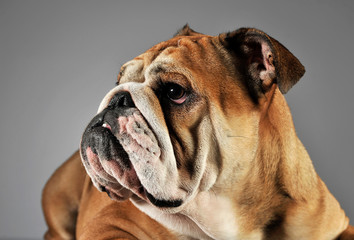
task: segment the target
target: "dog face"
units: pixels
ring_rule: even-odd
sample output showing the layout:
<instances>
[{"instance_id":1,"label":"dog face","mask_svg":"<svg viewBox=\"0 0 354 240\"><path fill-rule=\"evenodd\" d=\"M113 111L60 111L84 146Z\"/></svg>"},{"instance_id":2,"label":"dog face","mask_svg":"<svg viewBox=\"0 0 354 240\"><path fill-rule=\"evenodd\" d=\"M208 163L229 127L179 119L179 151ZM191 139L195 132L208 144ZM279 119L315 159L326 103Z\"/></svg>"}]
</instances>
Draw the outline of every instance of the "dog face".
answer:
<instances>
[{"instance_id":1,"label":"dog face","mask_svg":"<svg viewBox=\"0 0 354 240\"><path fill-rule=\"evenodd\" d=\"M80 153L85 167L94 184L99 190L107 192L112 199L121 200L129 198L137 204L147 203L163 211L174 213L178 212L201 192L213 191L217 194L233 194L226 189L233 189L248 162L253 160L258 144L258 125L264 109L262 102L271 90L286 92L304 73L303 67L287 49L264 33L255 29L242 29L215 37L197 33L186 26L174 38L156 45L141 55L123 65L118 80L118 85L107 94L102 101L97 114L88 125L82 137Z\"/></svg>"}]
</instances>

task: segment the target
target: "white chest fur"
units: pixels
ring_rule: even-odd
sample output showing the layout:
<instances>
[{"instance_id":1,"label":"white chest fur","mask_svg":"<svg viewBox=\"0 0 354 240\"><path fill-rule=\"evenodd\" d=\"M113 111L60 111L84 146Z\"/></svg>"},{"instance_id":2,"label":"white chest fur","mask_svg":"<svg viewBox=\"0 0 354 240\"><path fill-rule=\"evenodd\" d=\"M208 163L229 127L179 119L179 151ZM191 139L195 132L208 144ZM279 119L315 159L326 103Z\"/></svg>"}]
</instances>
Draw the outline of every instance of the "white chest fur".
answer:
<instances>
[{"instance_id":1,"label":"white chest fur","mask_svg":"<svg viewBox=\"0 0 354 240\"><path fill-rule=\"evenodd\" d=\"M163 212L147 203L141 203L141 200L138 204L133 202L139 209L147 214L154 219L181 236L181 239L189 239L187 236L198 239L210 239L227 240L248 239L261 239L260 233L253 233L252 236L241 236L238 227L236 210L231 201L224 197L217 196L212 193L206 192L201 192L191 202L187 203L183 210L176 214L171 214Z\"/></svg>"}]
</instances>

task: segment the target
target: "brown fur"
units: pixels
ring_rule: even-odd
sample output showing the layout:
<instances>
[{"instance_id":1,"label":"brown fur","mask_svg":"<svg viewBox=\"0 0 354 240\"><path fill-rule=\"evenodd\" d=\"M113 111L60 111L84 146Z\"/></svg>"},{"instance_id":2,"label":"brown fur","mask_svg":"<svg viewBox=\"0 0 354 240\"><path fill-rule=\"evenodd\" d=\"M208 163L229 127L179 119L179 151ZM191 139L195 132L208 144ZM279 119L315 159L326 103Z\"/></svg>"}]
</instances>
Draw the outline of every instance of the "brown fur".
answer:
<instances>
[{"instance_id":1,"label":"brown fur","mask_svg":"<svg viewBox=\"0 0 354 240\"><path fill-rule=\"evenodd\" d=\"M82 196L82 187L87 176L84 168L82 165L79 152L74 153L68 160L57 169L48 181L43 191L42 204L44 211L44 215L48 226L48 230L45 235L45 239L72 239L75 234L76 224L78 212Z\"/></svg>"},{"instance_id":2,"label":"brown fur","mask_svg":"<svg viewBox=\"0 0 354 240\"><path fill-rule=\"evenodd\" d=\"M128 201L118 203L112 200L104 193L99 192L96 188L94 188L82 165L78 150L73 156L66 161L63 165L59 167L47 183L43 193L43 199L42 203L48 228L44 238L47 239L145 239L169 239L173 240L174 238L169 231L164 228L149 217L138 210Z\"/></svg>"},{"instance_id":3,"label":"brown fur","mask_svg":"<svg viewBox=\"0 0 354 240\"><path fill-rule=\"evenodd\" d=\"M187 181L199 169L194 169L193 160L198 157L198 145L201 135L210 140L208 158L215 159L215 168L219 170L218 179L209 191L232 202L231 211L237 214L238 239L303 239L336 239L347 240L354 239L354 228L348 225L348 220L339 204L316 173L306 150L296 135L289 108L282 93L287 92L305 72L300 62L280 43L259 30L253 29L243 29L216 37L208 36L195 32L186 25L173 39L158 44L137 58L144 60L144 67L149 66L161 53L166 54L182 64L192 76L184 76L180 73L167 73L159 75L162 82L177 78L184 87L194 89L198 94L190 105L177 110L169 109L164 113L181 175ZM45 187L43 194L43 207L48 228L45 239L118 239L187 239L168 229L139 210L130 201L116 202L96 189L82 167L79 155L76 153L56 171ZM129 79L121 73L118 80L121 84L128 81L143 82L142 75L137 74L135 79ZM263 46L268 46L271 51L270 55L258 57ZM200 128L200 122L206 119L211 124ZM202 180L199 189L207 188ZM206 209L199 209L201 217Z\"/></svg>"}]
</instances>

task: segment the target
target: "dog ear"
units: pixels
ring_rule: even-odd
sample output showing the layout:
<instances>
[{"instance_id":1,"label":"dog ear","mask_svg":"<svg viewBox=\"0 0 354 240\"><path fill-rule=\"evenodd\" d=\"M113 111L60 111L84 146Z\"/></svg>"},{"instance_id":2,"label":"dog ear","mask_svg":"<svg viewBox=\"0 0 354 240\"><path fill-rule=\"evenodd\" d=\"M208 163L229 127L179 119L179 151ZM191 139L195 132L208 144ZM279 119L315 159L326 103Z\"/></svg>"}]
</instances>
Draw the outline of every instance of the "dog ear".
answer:
<instances>
[{"instance_id":1,"label":"dog ear","mask_svg":"<svg viewBox=\"0 0 354 240\"><path fill-rule=\"evenodd\" d=\"M241 69L252 81L247 80L248 87L251 87L255 93L266 92L273 83L277 83L279 88L283 94L287 92L302 77L305 72L305 68L295 56L286 48L280 43L262 31L252 28L242 28L233 32L225 33L219 35L219 39L226 49L241 61L241 65L246 69Z\"/></svg>"},{"instance_id":2,"label":"dog ear","mask_svg":"<svg viewBox=\"0 0 354 240\"><path fill-rule=\"evenodd\" d=\"M177 32L174 36L174 37L179 36L195 36L202 35L202 34L195 31L190 28L188 24L185 25L179 30Z\"/></svg>"}]
</instances>

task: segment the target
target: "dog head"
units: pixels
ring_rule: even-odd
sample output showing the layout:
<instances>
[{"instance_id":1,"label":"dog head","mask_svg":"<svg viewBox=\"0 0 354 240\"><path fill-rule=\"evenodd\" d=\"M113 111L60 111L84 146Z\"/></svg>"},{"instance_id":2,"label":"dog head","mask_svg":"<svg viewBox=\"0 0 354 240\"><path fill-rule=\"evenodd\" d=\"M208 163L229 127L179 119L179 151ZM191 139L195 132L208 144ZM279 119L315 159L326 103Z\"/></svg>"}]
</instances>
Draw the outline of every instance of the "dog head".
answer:
<instances>
[{"instance_id":1,"label":"dog head","mask_svg":"<svg viewBox=\"0 0 354 240\"><path fill-rule=\"evenodd\" d=\"M281 44L263 32L256 29L244 28L214 37L197 33L186 26L174 37L167 41L159 43L144 53L123 65L120 72L117 85L102 100L97 114L88 125L82 136L80 151L84 165L95 186L102 191L106 191L112 199L121 200L129 198L137 204L146 203L167 212L178 212L201 192L212 191L216 194L226 193L226 189L233 189L245 165L253 159L258 145L257 137L259 121L272 95L279 92L286 93L300 78L304 73L304 68L296 58Z\"/></svg>"}]
</instances>

